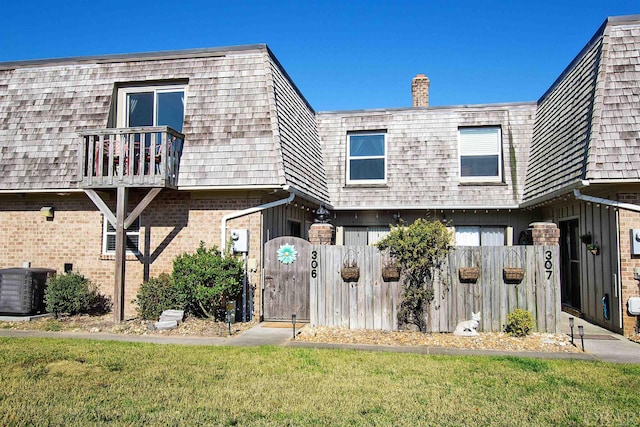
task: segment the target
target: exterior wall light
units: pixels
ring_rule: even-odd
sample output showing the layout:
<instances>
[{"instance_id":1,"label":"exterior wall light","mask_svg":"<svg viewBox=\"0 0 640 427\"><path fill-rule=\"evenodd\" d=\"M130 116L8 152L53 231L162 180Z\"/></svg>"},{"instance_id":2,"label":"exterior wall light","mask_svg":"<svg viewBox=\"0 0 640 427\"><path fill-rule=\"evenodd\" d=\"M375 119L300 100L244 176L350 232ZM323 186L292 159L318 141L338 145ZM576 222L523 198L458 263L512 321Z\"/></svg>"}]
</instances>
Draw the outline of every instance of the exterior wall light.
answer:
<instances>
[{"instance_id":1,"label":"exterior wall light","mask_svg":"<svg viewBox=\"0 0 640 427\"><path fill-rule=\"evenodd\" d=\"M53 220L54 216L54 211L55 211L54 207L41 207L40 212L41 216L45 217L48 220Z\"/></svg>"}]
</instances>

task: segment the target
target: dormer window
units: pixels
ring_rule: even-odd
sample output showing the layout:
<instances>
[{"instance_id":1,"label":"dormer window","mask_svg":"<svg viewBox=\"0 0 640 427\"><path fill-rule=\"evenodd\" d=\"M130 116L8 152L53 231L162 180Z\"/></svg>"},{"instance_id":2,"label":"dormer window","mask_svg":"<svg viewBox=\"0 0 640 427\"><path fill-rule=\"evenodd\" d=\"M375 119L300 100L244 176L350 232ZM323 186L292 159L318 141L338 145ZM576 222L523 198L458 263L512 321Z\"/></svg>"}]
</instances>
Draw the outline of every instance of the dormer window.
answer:
<instances>
[{"instance_id":1,"label":"dormer window","mask_svg":"<svg viewBox=\"0 0 640 427\"><path fill-rule=\"evenodd\" d=\"M501 130L499 127L467 127L459 129L459 137L460 181L465 182L498 182L502 181Z\"/></svg>"},{"instance_id":2,"label":"dormer window","mask_svg":"<svg viewBox=\"0 0 640 427\"><path fill-rule=\"evenodd\" d=\"M368 132L366 133L353 133L348 135L347 152L347 184L353 184L386 183L386 132Z\"/></svg>"},{"instance_id":3,"label":"dormer window","mask_svg":"<svg viewBox=\"0 0 640 427\"><path fill-rule=\"evenodd\" d=\"M161 86L129 87L119 88L119 108L118 123L120 127L169 126L178 132L182 132L185 106L185 85L163 85Z\"/></svg>"}]
</instances>

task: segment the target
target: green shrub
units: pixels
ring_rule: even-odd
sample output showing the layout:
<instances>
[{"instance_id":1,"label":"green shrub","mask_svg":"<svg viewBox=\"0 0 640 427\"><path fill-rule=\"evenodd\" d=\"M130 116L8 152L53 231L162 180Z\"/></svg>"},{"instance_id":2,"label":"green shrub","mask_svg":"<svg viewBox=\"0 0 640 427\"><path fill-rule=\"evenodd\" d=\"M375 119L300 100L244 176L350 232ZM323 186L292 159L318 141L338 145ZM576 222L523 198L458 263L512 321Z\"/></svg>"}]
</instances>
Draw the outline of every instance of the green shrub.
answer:
<instances>
[{"instance_id":1,"label":"green shrub","mask_svg":"<svg viewBox=\"0 0 640 427\"><path fill-rule=\"evenodd\" d=\"M186 311L195 315L223 319L225 311L225 304L227 300L235 300L240 296L242 289L243 265L241 261L234 257L230 256L223 257L221 253L215 246L209 249L205 248L203 241L194 254L185 253L175 259L173 265L173 277L179 300L184 303L184 307Z\"/></svg>"},{"instance_id":2,"label":"green shrub","mask_svg":"<svg viewBox=\"0 0 640 427\"><path fill-rule=\"evenodd\" d=\"M137 311L142 319L158 319L163 310L172 309L184 309L184 301L181 302L173 279L169 274L163 273L156 278L152 278L141 285L134 301L138 306Z\"/></svg>"},{"instance_id":3,"label":"green shrub","mask_svg":"<svg viewBox=\"0 0 640 427\"><path fill-rule=\"evenodd\" d=\"M108 298L98 293L96 286L82 275L75 273L66 273L68 274L59 275L51 279L46 288L44 297L46 310L57 317L64 312L72 315L81 313L100 314L106 312L110 309L111 303Z\"/></svg>"},{"instance_id":4,"label":"green shrub","mask_svg":"<svg viewBox=\"0 0 640 427\"><path fill-rule=\"evenodd\" d=\"M413 324L422 332L426 331L428 325L425 311L434 298L433 283L434 278L439 272L442 263L446 257L452 241L452 234L442 221L419 218L409 226L403 224L392 226L389 234L377 243L377 247L382 250L389 250L390 256L397 261L401 268L404 279L402 285L402 300L398 312L398 319L401 324Z\"/></svg>"},{"instance_id":5,"label":"green shrub","mask_svg":"<svg viewBox=\"0 0 640 427\"><path fill-rule=\"evenodd\" d=\"M532 316L530 312L522 309L518 308L507 314L507 323L505 327L505 332L512 336L521 337L528 335L533 328L533 320Z\"/></svg>"}]
</instances>

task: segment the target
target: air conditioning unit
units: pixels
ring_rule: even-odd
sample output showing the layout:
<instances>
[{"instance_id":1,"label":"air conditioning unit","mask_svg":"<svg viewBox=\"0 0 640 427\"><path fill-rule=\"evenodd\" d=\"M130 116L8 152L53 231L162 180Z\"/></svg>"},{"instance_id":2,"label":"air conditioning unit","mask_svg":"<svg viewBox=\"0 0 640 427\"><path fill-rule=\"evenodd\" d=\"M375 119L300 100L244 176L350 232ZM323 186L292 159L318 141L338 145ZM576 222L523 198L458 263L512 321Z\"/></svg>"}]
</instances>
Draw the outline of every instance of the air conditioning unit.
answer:
<instances>
[{"instance_id":1,"label":"air conditioning unit","mask_svg":"<svg viewBox=\"0 0 640 427\"><path fill-rule=\"evenodd\" d=\"M15 314L32 314L45 312L44 299L44 294L49 278L53 277L56 273L54 269L31 268L11 268L0 270L0 313Z\"/></svg>"}]
</instances>

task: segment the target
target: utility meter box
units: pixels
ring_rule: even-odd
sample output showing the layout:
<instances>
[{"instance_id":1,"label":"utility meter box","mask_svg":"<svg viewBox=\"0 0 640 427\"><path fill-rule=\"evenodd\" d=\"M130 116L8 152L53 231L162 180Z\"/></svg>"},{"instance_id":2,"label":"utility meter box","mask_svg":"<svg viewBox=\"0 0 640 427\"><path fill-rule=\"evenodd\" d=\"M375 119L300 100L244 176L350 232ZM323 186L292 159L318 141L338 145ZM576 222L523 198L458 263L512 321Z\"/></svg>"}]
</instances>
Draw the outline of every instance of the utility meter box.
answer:
<instances>
[{"instance_id":1,"label":"utility meter box","mask_svg":"<svg viewBox=\"0 0 640 427\"><path fill-rule=\"evenodd\" d=\"M231 231L232 248L233 252L240 253L249 253L249 230L245 229L237 229Z\"/></svg>"},{"instance_id":2,"label":"utility meter box","mask_svg":"<svg viewBox=\"0 0 640 427\"><path fill-rule=\"evenodd\" d=\"M631 255L640 255L640 229L631 229Z\"/></svg>"},{"instance_id":3,"label":"utility meter box","mask_svg":"<svg viewBox=\"0 0 640 427\"><path fill-rule=\"evenodd\" d=\"M633 297L628 299L627 306L629 314L634 315L640 315L640 297Z\"/></svg>"}]
</instances>

